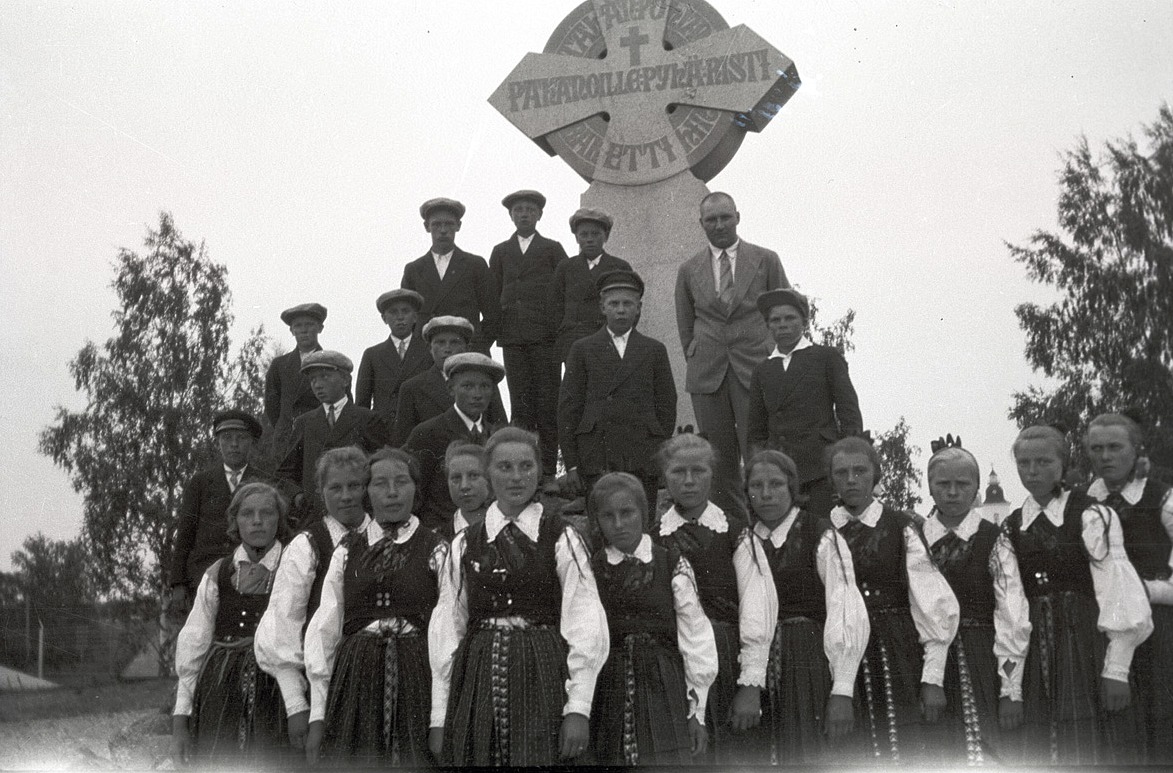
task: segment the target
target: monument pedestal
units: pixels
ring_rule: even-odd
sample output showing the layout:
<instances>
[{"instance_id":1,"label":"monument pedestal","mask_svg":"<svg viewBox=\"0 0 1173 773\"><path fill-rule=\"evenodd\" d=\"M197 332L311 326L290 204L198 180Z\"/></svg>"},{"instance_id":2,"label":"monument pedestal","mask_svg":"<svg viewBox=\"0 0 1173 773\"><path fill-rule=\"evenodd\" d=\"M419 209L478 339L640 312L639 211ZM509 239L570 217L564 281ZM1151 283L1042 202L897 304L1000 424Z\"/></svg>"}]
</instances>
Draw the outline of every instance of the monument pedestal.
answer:
<instances>
[{"instance_id":1,"label":"monument pedestal","mask_svg":"<svg viewBox=\"0 0 1173 773\"><path fill-rule=\"evenodd\" d=\"M615 224L606 245L606 251L628 261L644 280L646 286L638 331L663 343L668 351L678 395L678 425L695 424L691 402L684 390L685 364L676 321L674 295L678 268L687 259L705 246L707 240L699 222L699 203L710 190L690 172L684 171L663 180L638 186L620 185L595 180L581 197L581 206L599 209L611 215Z\"/></svg>"}]
</instances>

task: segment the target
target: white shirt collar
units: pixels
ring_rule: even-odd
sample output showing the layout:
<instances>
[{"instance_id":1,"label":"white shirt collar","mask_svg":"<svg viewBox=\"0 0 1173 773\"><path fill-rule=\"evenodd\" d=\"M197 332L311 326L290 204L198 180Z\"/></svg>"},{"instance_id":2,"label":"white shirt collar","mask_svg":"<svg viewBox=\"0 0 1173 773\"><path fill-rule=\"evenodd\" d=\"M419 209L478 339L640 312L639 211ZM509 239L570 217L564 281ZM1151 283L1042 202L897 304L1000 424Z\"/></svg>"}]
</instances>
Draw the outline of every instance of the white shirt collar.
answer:
<instances>
[{"instance_id":1,"label":"white shirt collar","mask_svg":"<svg viewBox=\"0 0 1173 773\"><path fill-rule=\"evenodd\" d=\"M717 533L726 533L730 527L723 511L710 501L704 510L695 522ZM689 521L679 514L674 506L661 516L660 535L665 537L670 535L683 525Z\"/></svg>"},{"instance_id":2,"label":"white shirt collar","mask_svg":"<svg viewBox=\"0 0 1173 773\"><path fill-rule=\"evenodd\" d=\"M398 348L400 344L407 346L409 347L412 335L410 332L407 336L401 339L396 337L393 333L390 337L395 347Z\"/></svg>"},{"instance_id":3,"label":"white shirt collar","mask_svg":"<svg viewBox=\"0 0 1173 773\"><path fill-rule=\"evenodd\" d=\"M757 521L754 526L754 534L763 540L769 540L774 548L779 548L785 543L788 533L793 525L800 510L797 506L794 506L777 526L771 530L762 521Z\"/></svg>"},{"instance_id":4,"label":"white shirt collar","mask_svg":"<svg viewBox=\"0 0 1173 773\"><path fill-rule=\"evenodd\" d=\"M281 557L282 545L280 540L275 540L273 544L269 547L262 557L259 563L271 572L277 569ZM233 566L235 566L242 562L249 563L253 563L248 555L247 550L243 544L239 544L235 549L232 556Z\"/></svg>"},{"instance_id":5,"label":"white shirt collar","mask_svg":"<svg viewBox=\"0 0 1173 773\"><path fill-rule=\"evenodd\" d=\"M323 517L333 545L337 546L341 541L351 530L329 514ZM364 513L363 520L355 530L357 532L365 532L371 524L372 520L369 515Z\"/></svg>"},{"instance_id":6,"label":"white shirt collar","mask_svg":"<svg viewBox=\"0 0 1173 773\"><path fill-rule=\"evenodd\" d=\"M951 531L963 540L968 542L974 535L983 519L978 508L972 508L963 518L955 529L948 529L938 518L938 511L934 508L924 522L923 533L928 544L933 545Z\"/></svg>"},{"instance_id":7,"label":"white shirt collar","mask_svg":"<svg viewBox=\"0 0 1173 773\"><path fill-rule=\"evenodd\" d=\"M883 506L879 500L874 499L871 503L857 519L849 513L844 506L837 506L831 511L830 518L836 529L840 529L849 522L855 520L860 521L870 528L874 528L882 514Z\"/></svg>"},{"instance_id":8,"label":"white shirt collar","mask_svg":"<svg viewBox=\"0 0 1173 773\"><path fill-rule=\"evenodd\" d=\"M434 251L431 251L431 254L434 260L438 263L442 262L444 263L448 262L451 258L455 250L451 250L446 253L442 254L435 253Z\"/></svg>"},{"instance_id":9,"label":"white shirt collar","mask_svg":"<svg viewBox=\"0 0 1173 773\"><path fill-rule=\"evenodd\" d=\"M335 421L339 417L342 411L348 403L348 397L344 395L340 400L333 404L335 411ZM322 408L325 414L329 414L329 408L331 404L323 403Z\"/></svg>"},{"instance_id":10,"label":"white shirt collar","mask_svg":"<svg viewBox=\"0 0 1173 773\"><path fill-rule=\"evenodd\" d=\"M597 266L602 257L603 253L601 253L594 258L587 258L588 269L592 269Z\"/></svg>"},{"instance_id":11,"label":"white shirt collar","mask_svg":"<svg viewBox=\"0 0 1173 773\"><path fill-rule=\"evenodd\" d=\"M409 516L404 526L400 528L393 540L395 544L401 544L410 539L419 526L419 520L414 514ZM369 522L366 526L365 531L369 545L373 545L377 542L385 537L385 532L382 526L377 520L370 518Z\"/></svg>"},{"instance_id":12,"label":"white shirt collar","mask_svg":"<svg viewBox=\"0 0 1173 773\"><path fill-rule=\"evenodd\" d=\"M456 412L463 422L468 430L472 431L474 427L479 431L483 431L483 416L476 420L474 420L468 416L454 404L453 407Z\"/></svg>"},{"instance_id":13,"label":"white shirt collar","mask_svg":"<svg viewBox=\"0 0 1173 773\"><path fill-rule=\"evenodd\" d=\"M716 247L710 243L709 246L711 257L714 262L718 261L721 253L725 251L731 262L735 263L737 257L740 244L740 238L727 248L720 248Z\"/></svg>"},{"instance_id":14,"label":"white shirt collar","mask_svg":"<svg viewBox=\"0 0 1173 773\"><path fill-rule=\"evenodd\" d=\"M641 539L636 548L630 555L634 556L640 563L645 564L651 563L653 559L652 546L650 535L644 534ZM611 545L606 545L605 552L607 562L612 565L616 565L622 562L627 555Z\"/></svg>"},{"instance_id":15,"label":"white shirt collar","mask_svg":"<svg viewBox=\"0 0 1173 773\"><path fill-rule=\"evenodd\" d=\"M794 352L814 346L809 338L804 334L792 350L788 353L782 353L776 345L769 357L770 359L777 358L781 358L788 363Z\"/></svg>"},{"instance_id":16,"label":"white shirt collar","mask_svg":"<svg viewBox=\"0 0 1173 773\"><path fill-rule=\"evenodd\" d=\"M540 538L540 521L543 510L541 503L535 502L529 505L513 520L525 535L535 542ZM497 502L493 502L487 510L484 522L487 540L492 542L504 527L508 520L498 507Z\"/></svg>"},{"instance_id":17,"label":"white shirt collar","mask_svg":"<svg viewBox=\"0 0 1173 773\"><path fill-rule=\"evenodd\" d=\"M522 237L519 233L517 236L519 247L522 253L525 254L533 239L536 235L536 231L528 237Z\"/></svg>"},{"instance_id":18,"label":"white shirt collar","mask_svg":"<svg viewBox=\"0 0 1173 773\"><path fill-rule=\"evenodd\" d=\"M1135 505L1142 499L1147 479L1145 478L1134 478L1127 483L1120 492L1123 499L1131 505ZM1103 502L1109 496L1110 492L1104 479L1098 478L1089 486L1088 494L1099 502Z\"/></svg>"},{"instance_id":19,"label":"white shirt collar","mask_svg":"<svg viewBox=\"0 0 1173 773\"><path fill-rule=\"evenodd\" d=\"M224 465L224 471L226 476L239 475L242 480L243 476L248 468L247 464L238 470L234 470L226 465Z\"/></svg>"},{"instance_id":20,"label":"white shirt collar","mask_svg":"<svg viewBox=\"0 0 1173 773\"><path fill-rule=\"evenodd\" d=\"M1044 507L1040 506L1033 496L1028 496L1022 507L1022 529L1026 530L1041 513L1045 513L1048 520L1054 525L1058 526L1062 524L1064 512L1070 492L1065 489L1059 496L1054 498Z\"/></svg>"},{"instance_id":21,"label":"white shirt collar","mask_svg":"<svg viewBox=\"0 0 1173 773\"><path fill-rule=\"evenodd\" d=\"M463 514L462 509L457 509L453 516L453 533L454 535L462 531L468 527L469 523Z\"/></svg>"}]
</instances>

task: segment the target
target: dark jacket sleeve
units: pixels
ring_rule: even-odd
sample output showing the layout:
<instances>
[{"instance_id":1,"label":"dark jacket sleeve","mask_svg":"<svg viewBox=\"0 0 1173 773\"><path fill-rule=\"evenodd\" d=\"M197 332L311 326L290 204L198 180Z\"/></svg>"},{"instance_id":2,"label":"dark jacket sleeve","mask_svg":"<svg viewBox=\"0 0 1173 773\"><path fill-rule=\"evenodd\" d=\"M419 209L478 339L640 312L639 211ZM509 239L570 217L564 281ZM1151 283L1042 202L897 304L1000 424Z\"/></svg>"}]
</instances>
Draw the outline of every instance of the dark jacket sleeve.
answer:
<instances>
[{"instance_id":1,"label":"dark jacket sleeve","mask_svg":"<svg viewBox=\"0 0 1173 773\"><path fill-rule=\"evenodd\" d=\"M303 463L305 422L299 418L294 421L289 447L282 461L274 474L279 480L291 482L299 487L305 487L308 482L301 480Z\"/></svg>"},{"instance_id":2,"label":"dark jacket sleeve","mask_svg":"<svg viewBox=\"0 0 1173 773\"><path fill-rule=\"evenodd\" d=\"M830 377L836 417L841 434L845 436L859 433L863 427L862 417L856 392L850 378L847 362L843 356L838 351L833 349L830 366Z\"/></svg>"},{"instance_id":3,"label":"dark jacket sleeve","mask_svg":"<svg viewBox=\"0 0 1173 773\"><path fill-rule=\"evenodd\" d=\"M562 451L564 463L568 471L578 466L579 462L576 433L577 428L582 419L585 406L587 376L584 358L584 347L580 340L572 344L567 358L565 372L560 389L557 416L558 435Z\"/></svg>"},{"instance_id":4,"label":"dark jacket sleeve","mask_svg":"<svg viewBox=\"0 0 1173 773\"><path fill-rule=\"evenodd\" d=\"M374 375L372 363L371 349L367 349L363 353L358 371L355 393L355 404L360 407L371 408L374 388Z\"/></svg>"},{"instance_id":5,"label":"dark jacket sleeve","mask_svg":"<svg viewBox=\"0 0 1173 773\"><path fill-rule=\"evenodd\" d=\"M747 415L747 449L751 458L757 451L767 448L769 439L769 428L768 413L765 403L762 382L763 366L759 365L754 371L751 377Z\"/></svg>"},{"instance_id":6,"label":"dark jacket sleeve","mask_svg":"<svg viewBox=\"0 0 1173 773\"><path fill-rule=\"evenodd\" d=\"M196 539L198 529L200 489L197 478L193 478L184 488L178 515L177 527L168 582L172 586L190 583L197 578L187 578L187 561Z\"/></svg>"},{"instance_id":7,"label":"dark jacket sleeve","mask_svg":"<svg viewBox=\"0 0 1173 773\"><path fill-rule=\"evenodd\" d=\"M666 440L674 434L677 412L677 393L669 359L666 348L662 345L658 345L653 372L654 383L653 388L656 415L657 421L664 433L658 440Z\"/></svg>"},{"instance_id":8,"label":"dark jacket sleeve","mask_svg":"<svg viewBox=\"0 0 1173 773\"><path fill-rule=\"evenodd\" d=\"M478 265L476 288L477 304L482 316L482 322L478 337L485 346L491 346L498 336L500 331L501 312L500 297L500 287L496 279L482 258L477 258Z\"/></svg>"},{"instance_id":9,"label":"dark jacket sleeve","mask_svg":"<svg viewBox=\"0 0 1173 773\"><path fill-rule=\"evenodd\" d=\"M265 387L263 412L270 425L275 426L280 414L281 404L281 390L279 370L280 358L274 358L271 362L265 376Z\"/></svg>"},{"instance_id":10,"label":"dark jacket sleeve","mask_svg":"<svg viewBox=\"0 0 1173 773\"><path fill-rule=\"evenodd\" d=\"M390 442L390 432L384 420L380 415L372 413L367 420L360 437L359 444L369 454L379 450Z\"/></svg>"}]
</instances>

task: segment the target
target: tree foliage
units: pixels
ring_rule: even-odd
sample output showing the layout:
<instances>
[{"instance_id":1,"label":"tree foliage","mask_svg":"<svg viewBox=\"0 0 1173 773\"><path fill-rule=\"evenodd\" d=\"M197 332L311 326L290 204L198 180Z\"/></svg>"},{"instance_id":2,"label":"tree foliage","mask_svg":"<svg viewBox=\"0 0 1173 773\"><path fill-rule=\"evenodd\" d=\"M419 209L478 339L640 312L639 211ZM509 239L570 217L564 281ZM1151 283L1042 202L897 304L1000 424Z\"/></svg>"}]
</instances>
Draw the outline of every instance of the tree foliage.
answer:
<instances>
[{"instance_id":1,"label":"tree foliage","mask_svg":"<svg viewBox=\"0 0 1173 773\"><path fill-rule=\"evenodd\" d=\"M39 532L34 536L26 537L21 549L10 554L16 576L23 591L40 613L50 613L54 610L83 606L95 600L90 568L89 553L81 537L70 540L53 540Z\"/></svg>"},{"instance_id":2,"label":"tree foliage","mask_svg":"<svg viewBox=\"0 0 1173 773\"><path fill-rule=\"evenodd\" d=\"M86 408L77 412L57 407L56 422L41 433L40 450L69 472L74 488L84 495L83 537L90 550L96 581L109 597L131 599L162 598L165 588L164 572L172 551L175 518L184 484L214 456L208 428L213 414L230 403L257 410L259 399L256 353L266 346L262 329L254 331L234 361L230 355L231 296L226 283L226 268L208 258L204 245L184 240L168 213L160 213L158 228L148 230L142 254L123 248L115 259L113 287L120 303L113 313L115 332L102 346L88 341L69 365L77 389L86 396Z\"/></svg>"},{"instance_id":3,"label":"tree foliage","mask_svg":"<svg viewBox=\"0 0 1173 773\"><path fill-rule=\"evenodd\" d=\"M1023 303L1015 310L1026 336L1026 358L1031 365L1057 384L1052 387L1031 386L1015 395L1009 415L1021 426L1042 422L1061 425L1081 438L1090 419L1103 411L1128 411L1147 428L1149 453L1160 466L1173 466L1173 111L1165 104L1152 124L1142 127L1143 145L1131 137L1106 142L1102 152L1094 155L1085 137L1063 155L1057 216L1061 233L1037 230L1025 246L1007 245L1013 258L1024 265L1031 280L1055 289L1059 297L1051 304ZM1077 466L1086 471L1086 461L1077 458Z\"/></svg>"}]
</instances>

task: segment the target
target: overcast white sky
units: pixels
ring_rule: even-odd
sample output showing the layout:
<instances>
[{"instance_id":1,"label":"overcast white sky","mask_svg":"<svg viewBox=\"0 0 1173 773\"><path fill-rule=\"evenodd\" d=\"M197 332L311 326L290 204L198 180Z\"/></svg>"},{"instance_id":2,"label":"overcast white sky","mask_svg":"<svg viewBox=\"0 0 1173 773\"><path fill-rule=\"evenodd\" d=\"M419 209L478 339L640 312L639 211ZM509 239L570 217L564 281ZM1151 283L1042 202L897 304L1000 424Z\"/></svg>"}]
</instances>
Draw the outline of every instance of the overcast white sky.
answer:
<instances>
[{"instance_id":1,"label":"overcast white sky","mask_svg":"<svg viewBox=\"0 0 1173 773\"><path fill-rule=\"evenodd\" d=\"M71 538L81 527L81 503L64 473L36 452L37 432L53 419L54 406L83 407L65 366L87 339L105 341L111 329L110 267L119 247L137 248L161 209L169 210L186 237L205 240L212 258L227 265L235 300L236 342L259 322L286 341L278 312L296 303L317 299L331 310L322 342L354 357L387 334L372 305L377 294L398 285L404 264L429 246L416 209L427 197L453 195L469 205L458 244L482 256L512 231L499 198L517 187L539 187L550 199L540 230L575 251L566 223L586 185L561 160L547 157L485 102L526 51L539 51L573 2L429 0L391 3L5 3L0 26L0 325L15 349L0 387L0 568L32 532ZM1025 364L1013 306L1048 295L1027 282L1003 245L1055 224L1057 154L1084 132L1094 144L1135 130L1173 96L1173 2L794 2L715 0L730 25L745 23L795 61L804 86L762 134L748 136L734 162L708 185L734 194L740 207L743 238L779 251L790 278L818 299L828 318L857 309L856 351L849 359L867 426L883 430L905 415L920 447L944 432L960 433L985 468L998 469L1012 502L1023 497L1008 450L1015 428L1005 417L1012 392L1040 379Z\"/></svg>"}]
</instances>

